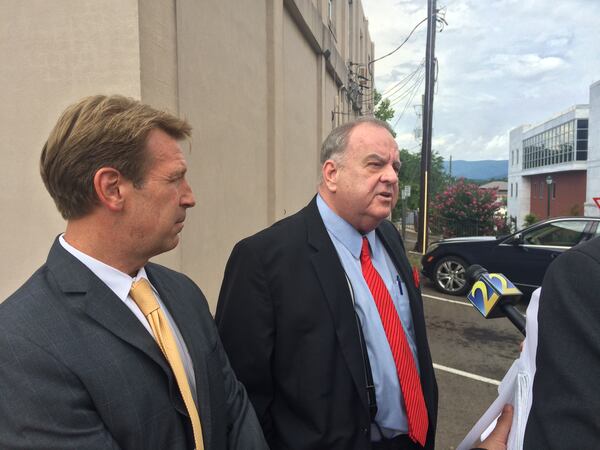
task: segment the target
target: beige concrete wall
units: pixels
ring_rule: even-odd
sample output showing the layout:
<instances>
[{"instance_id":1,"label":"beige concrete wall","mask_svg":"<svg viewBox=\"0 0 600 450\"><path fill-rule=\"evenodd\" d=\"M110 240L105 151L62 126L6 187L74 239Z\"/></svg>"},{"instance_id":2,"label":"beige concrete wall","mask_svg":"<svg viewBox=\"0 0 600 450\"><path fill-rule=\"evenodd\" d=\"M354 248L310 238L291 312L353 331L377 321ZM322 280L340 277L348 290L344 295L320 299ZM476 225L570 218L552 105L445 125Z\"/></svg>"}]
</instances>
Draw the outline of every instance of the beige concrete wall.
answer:
<instances>
[{"instance_id":1,"label":"beige concrete wall","mask_svg":"<svg viewBox=\"0 0 600 450\"><path fill-rule=\"evenodd\" d=\"M202 288L213 306L216 302L226 260L235 242L267 225L267 98L270 90L267 84L266 19L266 7L264 3L251 0L224 1L220 0L183 0L177 2L179 89L180 113L191 121L194 130L192 152L189 158L189 178L197 200L197 206L190 211L184 232L182 270L191 276Z\"/></svg>"},{"instance_id":2,"label":"beige concrete wall","mask_svg":"<svg viewBox=\"0 0 600 450\"><path fill-rule=\"evenodd\" d=\"M42 184L38 169L39 156L43 145L60 112L69 104L85 96L98 93L119 93L136 97L140 96L138 12L136 0L1 0L0 5L0 104L0 153L2 162L0 166L0 247L2 255L0 259L0 302L27 279L36 268L44 262L54 237L64 230L64 224Z\"/></svg>"},{"instance_id":3,"label":"beige concrete wall","mask_svg":"<svg viewBox=\"0 0 600 450\"><path fill-rule=\"evenodd\" d=\"M0 80L3 84L3 106L0 119L2 165L0 169L0 238L4 256L0 260L0 302L43 262L53 237L65 227L41 183L37 167L39 152L60 111L80 97L97 93L121 93L187 117L194 129L188 157L190 180L198 205L189 212L179 248L155 259L187 274L201 286L214 310L226 260L235 242L302 208L314 194L318 178L318 156L320 143L333 126L356 116L345 93L351 75L347 66L349 54L357 58L359 30L349 31L350 25L365 27L359 0L354 0L351 12L347 1L335 1L336 37L328 30L325 0L200 0L3 0L0 5ZM322 54L327 48L331 53L327 60Z\"/></svg>"},{"instance_id":4,"label":"beige concrete wall","mask_svg":"<svg viewBox=\"0 0 600 450\"><path fill-rule=\"evenodd\" d=\"M296 212L304 206L316 192L318 177L316 159L321 140L318 130L320 100L318 96L318 72L320 55L316 55L303 38L299 30L286 9L283 19L283 44L285 49L283 63L283 105L285 114L283 146L278 150L280 165L278 169L282 171L284 180L278 190L282 196L281 209L277 211L277 216L282 217Z\"/></svg>"},{"instance_id":5,"label":"beige concrete wall","mask_svg":"<svg viewBox=\"0 0 600 450\"><path fill-rule=\"evenodd\" d=\"M174 0L144 0L139 2L139 13L138 17L139 29L140 88L141 100L156 107L167 110L175 114L179 114L179 108L177 44L176 8ZM182 250L187 244L187 231L180 236L180 245L171 251L154 258L153 261L170 267L177 270L182 270ZM184 150L189 146L184 145Z\"/></svg>"}]
</instances>

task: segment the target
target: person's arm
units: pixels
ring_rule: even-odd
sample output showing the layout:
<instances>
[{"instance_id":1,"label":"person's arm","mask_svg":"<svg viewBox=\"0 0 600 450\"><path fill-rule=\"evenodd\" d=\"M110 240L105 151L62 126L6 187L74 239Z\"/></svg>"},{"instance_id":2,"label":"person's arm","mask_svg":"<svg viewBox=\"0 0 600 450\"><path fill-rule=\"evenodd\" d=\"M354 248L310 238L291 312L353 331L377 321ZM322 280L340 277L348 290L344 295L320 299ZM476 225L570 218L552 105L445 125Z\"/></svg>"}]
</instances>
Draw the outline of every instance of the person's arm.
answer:
<instances>
[{"instance_id":1,"label":"person's arm","mask_svg":"<svg viewBox=\"0 0 600 450\"><path fill-rule=\"evenodd\" d=\"M575 249L566 252L550 265L543 282L538 315L538 346L536 358L536 371L533 387L533 401L524 435L524 449L600 448L600 397L597 384L600 377L600 304L597 297L600 292L600 258L588 251L599 248L593 244L582 246L586 250Z\"/></svg>"},{"instance_id":2,"label":"person's arm","mask_svg":"<svg viewBox=\"0 0 600 450\"><path fill-rule=\"evenodd\" d=\"M13 450L26 449L62 450L95 449L101 450L120 449L95 410L94 405L78 377L69 370L60 360L26 337L4 331L0 328L0 448Z\"/></svg>"},{"instance_id":3,"label":"person's arm","mask_svg":"<svg viewBox=\"0 0 600 450\"><path fill-rule=\"evenodd\" d=\"M262 430L244 387L241 382L237 379L231 367L220 340L218 340L216 349L220 364L222 369L222 373L226 395L227 415L228 419L227 446L228 450L268 450L268 448Z\"/></svg>"},{"instance_id":4,"label":"person's arm","mask_svg":"<svg viewBox=\"0 0 600 450\"><path fill-rule=\"evenodd\" d=\"M270 408L273 396L273 384L271 368L275 328L272 304L262 264L257 254L242 241L233 250L226 267L215 318L223 345L236 375L246 388L268 442L273 440L272 418Z\"/></svg>"}]
</instances>

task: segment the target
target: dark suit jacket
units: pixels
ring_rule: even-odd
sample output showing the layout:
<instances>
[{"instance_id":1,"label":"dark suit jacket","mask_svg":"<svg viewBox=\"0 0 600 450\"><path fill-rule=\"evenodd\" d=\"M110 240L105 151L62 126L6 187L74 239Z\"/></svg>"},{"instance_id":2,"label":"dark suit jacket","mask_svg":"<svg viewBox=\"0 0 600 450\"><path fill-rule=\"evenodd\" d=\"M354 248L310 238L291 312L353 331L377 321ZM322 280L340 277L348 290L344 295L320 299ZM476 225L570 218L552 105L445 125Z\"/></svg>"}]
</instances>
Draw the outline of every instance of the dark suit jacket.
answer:
<instances>
[{"instance_id":1,"label":"dark suit jacket","mask_svg":"<svg viewBox=\"0 0 600 450\"><path fill-rule=\"evenodd\" d=\"M365 373L356 318L346 278L340 261L313 200L309 205L298 213L238 243L233 250L227 266L218 304L216 319L223 343L236 373L247 389L269 443L272 449L363 450L370 448L370 418L367 405ZM430 420L427 448L433 448L437 413L437 389L426 334L421 295L413 284L411 270L399 235L391 223L385 222L378 228L377 232L408 287L417 345L422 384Z\"/></svg>"},{"instance_id":2,"label":"dark suit jacket","mask_svg":"<svg viewBox=\"0 0 600 450\"><path fill-rule=\"evenodd\" d=\"M171 369L151 336L135 316L109 288L80 262L62 248L57 239L52 247L47 262L15 293L0 305L0 449L129 449L183 450L193 448L193 437L186 411ZM206 449L266 449L260 428L243 387L234 376L224 352L203 295L196 285L183 275L155 264L147 264L146 271L178 326L187 345L194 367L201 419Z\"/></svg>"},{"instance_id":3,"label":"dark suit jacket","mask_svg":"<svg viewBox=\"0 0 600 450\"><path fill-rule=\"evenodd\" d=\"M543 282L538 315L538 345L533 390L533 401L524 436L524 450L553 449L600 449L600 395L599 391L600 369L600 238L596 238L571 249L560 256L549 266Z\"/></svg>"}]
</instances>

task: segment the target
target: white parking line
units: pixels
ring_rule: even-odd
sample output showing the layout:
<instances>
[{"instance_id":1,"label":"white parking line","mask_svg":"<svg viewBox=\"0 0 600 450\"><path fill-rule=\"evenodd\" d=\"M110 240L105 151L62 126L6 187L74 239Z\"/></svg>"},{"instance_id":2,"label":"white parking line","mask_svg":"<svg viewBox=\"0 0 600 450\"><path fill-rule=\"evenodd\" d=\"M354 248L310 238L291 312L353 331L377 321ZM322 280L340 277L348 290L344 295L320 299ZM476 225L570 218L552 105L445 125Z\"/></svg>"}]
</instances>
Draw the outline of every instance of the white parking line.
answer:
<instances>
[{"instance_id":1,"label":"white parking line","mask_svg":"<svg viewBox=\"0 0 600 450\"><path fill-rule=\"evenodd\" d=\"M433 366L436 369L454 374L475 380L487 383L494 385L500 385L500 381L492 379L460 370L434 363ZM422 296L434 300L457 304L464 306L472 307L471 303L443 298L426 294L422 294Z\"/></svg>"},{"instance_id":2,"label":"white parking line","mask_svg":"<svg viewBox=\"0 0 600 450\"><path fill-rule=\"evenodd\" d=\"M500 385L500 381L481 376L460 370L444 366L439 364L433 363L433 367L436 369L458 375L475 380L487 383L494 385Z\"/></svg>"},{"instance_id":3,"label":"white parking line","mask_svg":"<svg viewBox=\"0 0 600 450\"><path fill-rule=\"evenodd\" d=\"M465 306L472 306L471 303L462 301L452 300L440 297L434 296L427 294L422 294L422 297L424 297L440 301L457 304Z\"/></svg>"}]
</instances>

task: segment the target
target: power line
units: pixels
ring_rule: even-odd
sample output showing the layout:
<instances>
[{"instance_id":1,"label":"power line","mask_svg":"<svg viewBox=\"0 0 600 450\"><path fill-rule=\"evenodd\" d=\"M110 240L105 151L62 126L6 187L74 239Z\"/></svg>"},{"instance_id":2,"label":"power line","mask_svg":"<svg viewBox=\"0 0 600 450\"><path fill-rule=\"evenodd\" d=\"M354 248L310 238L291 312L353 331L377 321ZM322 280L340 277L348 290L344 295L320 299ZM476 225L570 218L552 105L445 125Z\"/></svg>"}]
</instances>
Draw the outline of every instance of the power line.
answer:
<instances>
[{"instance_id":1,"label":"power line","mask_svg":"<svg viewBox=\"0 0 600 450\"><path fill-rule=\"evenodd\" d=\"M401 89L405 87L414 76L421 71L424 67L424 62L417 67L414 71L407 75L395 85L391 88L393 92L388 89L389 93L387 94L380 94L382 100L389 99L392 103L399 98L402 98L404 94L402 93ZM374 90L371 94L367 95L363 95L363 101L368 101L375 97ZM399 93L400 91L400 95L394 98L391 97Z\"/></svg>"},{"instance_id":2,"label":"power line","mask_svg":"<svg viewBox=\"0 0 600 450\"><path fill-rule=\"evenodd\" d=\"M397 104L404 98L408 96L411 97L415 89L417 89L420 85L425 74L421 74L417 79L415 79L411 86L399 96L394 99L390 104L390 106L396 105Z\"/></svg>"},{"instance_id":3,"label":"power line","mask_svg":"<svg viewBox=\"0 0 600 450\"><path fill-rule=\"evenodd\" d=\"M394 97L389 96L387 97L391 102L395 104L400 99L407 95L408 92L412 92L413 86L421 81L419 81L424 75L424 71L422 71L419 75L407 89L403 91L396 92Z\"/></svg>"},{"instance_id":4,"label":"power line","mask_svg":"<svg viewBox=\"0 0 600 450\"><path fill-rule=\"evenodd\" d=\"M407 109L409 104L411 104L424 79L426 77L422 76L419 81L418 84L415 84L410 97L406 103L403 110L400 115L395 122L392 128L395 129L399 121L403 116Z\"/></svg>"},{"instance_id":5,"label":"power line","mask_svg":"<svg viewBox=\"0 0 600 450\"><path fill-rule=\"evenodd\" d=\"M408 78L412 78L424 65L425 61L423 59L419 66L412 72L399 81L393 86L389 88L382 92L382 97L388 96L388 97L394 93L390 92L393 90L402 83Z\"/></svg>"},{"instance_id":6,"label":"power line","mask_svg":"<svg viewBox=\"0 0 600 450\"><path fill-rule=\"evenodd\" d=\"M430 14L415 25L411 31L401 44L396 48L387 54L371 61L367 63L367 69L370 71L369 67L376 62L381 60L393 54L403 47L405 43L409 40L412 35L421 24L428 20ZM435 12L431 14L435 21L440 24L440 32L442 31L447 22L444 17L445 17L446 7L444 7L435 10Z\"/></svg>"},{"instance_id":7,"label":"power line","mask_svg":"<svg viewBox=\"0 0 600 450\"><path fill-rule=\"evenodd\" d=\"M389 56L393 54L401 48L410 38L414 32L420 25L428 20L428 17L423 18L419 23L417 23L408 35L404 40L397 48L385 55L381 57L375 59L371 61L367 64L367 68L368 67L374 63Z\"/></svg>"}]
</instances>

